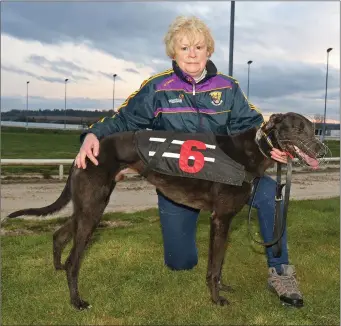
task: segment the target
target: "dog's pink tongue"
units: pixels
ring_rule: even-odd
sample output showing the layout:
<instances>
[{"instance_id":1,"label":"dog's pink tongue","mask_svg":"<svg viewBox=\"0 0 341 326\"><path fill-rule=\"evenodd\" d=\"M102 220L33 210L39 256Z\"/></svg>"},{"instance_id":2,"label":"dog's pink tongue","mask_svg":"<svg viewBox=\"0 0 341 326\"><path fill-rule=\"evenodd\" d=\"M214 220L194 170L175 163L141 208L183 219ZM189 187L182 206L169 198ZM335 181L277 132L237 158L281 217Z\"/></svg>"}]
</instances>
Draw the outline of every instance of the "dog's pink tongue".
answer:
<instances>
[{"instance_id":1,"label":"dog's pink tongue","mask_svg":"<svg viewBox=\"0 0 341 326\"><path fill-rule=\"evenodd\" d=\"M298 148L295 145L295 149L300 156L305 160L308 165L314 169L318 169L319 165L319 164L318 160L309 156L303 152Z\"/></svg>"},{"instance_id":2,"label":"dog's pink tongue","mask_svg":"<svg viewBox=\"0 0 341 326\"><path fill-rule=\"evenodd\" d=\"M301 153L301 154L303 158L307 163L310 166L314 169L317 169L319 167L319 163L316 159L312 158L307 155L303 153Z\"/></svg>"}]
</instances>

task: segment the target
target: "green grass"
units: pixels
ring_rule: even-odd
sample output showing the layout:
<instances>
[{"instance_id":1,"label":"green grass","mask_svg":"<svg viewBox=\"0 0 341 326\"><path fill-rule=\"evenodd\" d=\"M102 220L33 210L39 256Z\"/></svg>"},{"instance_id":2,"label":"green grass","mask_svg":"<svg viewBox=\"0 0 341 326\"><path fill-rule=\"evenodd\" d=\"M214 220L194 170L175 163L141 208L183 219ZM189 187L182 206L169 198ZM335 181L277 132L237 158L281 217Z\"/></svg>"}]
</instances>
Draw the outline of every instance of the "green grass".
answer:
<instances>
[{"instance_id":1,"label":"green grass","mask_svg":"<svg viewBox=\"0 0 341 326\"><path fill-rule=\"evenodd\" d=\"M79 138L81 131L48 130L34 129L30 129L26 130L22 128L9 128L1 127L1 157L14 159L19 158L25 159L30 158L35 159L73 159L78 153L80 146ZM6 175L12 173L27 173L58 174L58 166L7 166L2 168L2 173ZM65 165L65 171L68 171L69 167Z\"/></svg>"},{"instance_id":2,"label":"green grass","mask_svg":"<svg viewBox=\"0 0 341 326\"><path fill-rule=\"evenodd\" d=\"M164 267L162 241L157 211L151 210L130 214L109 214L104 217L106 221L121 221L124 225L117 228L99 228L95 233L90 247L86 253L79 278L80 294L94 306L90 310L78 312L70 306L65 273L53 271L52 262L52 230L58 225L58 220L37 222L18 220L8 221L2 226L6 230L16 230L29 229L35 233L31 235L2 236L2 325L30 324L39 325L109 325L156 324L237 325L340 325L340 284L339 280L340 264L339 235L340 227L339 220L340 198L330 200L292 201L289 206L288 237L291 263L295 264L301 289L304 295L305 307L300 310L281 306L276 296L268 291L266 286L267 274L266 261L262 248L250 242L247 236L246 210L242 211L233 222L223 276L227 283L232 285L236 291L227 295L231 304L225 308L212 305L205 282L208 246L208 214L201 214L197 234L197 242L199 253L199 264L191 271L173 272Z\"/></svg>"},{"instance_id":3,"label":"green grass","mask_svg":"<svg viewBox=\"0 0 341 326\"><path fill-rule=\"evenodd\" d=\"M340 157L340 141L332 140L326 140L325 142L325 146L326 144L330 150L332 154L332 157Z\"/></svg>"}]
</instances>

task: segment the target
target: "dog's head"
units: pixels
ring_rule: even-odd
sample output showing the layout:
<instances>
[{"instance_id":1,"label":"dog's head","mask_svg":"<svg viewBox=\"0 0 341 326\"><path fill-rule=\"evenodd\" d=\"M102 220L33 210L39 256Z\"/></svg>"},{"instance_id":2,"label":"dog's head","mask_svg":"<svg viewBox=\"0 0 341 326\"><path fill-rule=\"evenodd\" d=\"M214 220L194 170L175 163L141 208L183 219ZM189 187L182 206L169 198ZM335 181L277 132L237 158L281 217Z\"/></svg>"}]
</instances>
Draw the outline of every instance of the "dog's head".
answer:
<instances>
[{"instance_id":1,"label":"dog's head","mask_svg":"<svg viewBox=\"0 0 341 326\"><path fill-rule=\"evenodd\" d=\"M271 115L269 121L262 126L260 130L271 140L273 146L283 151L288 153L289 156L298 158L299 162L309 166L315 169L319 166L323 159L329 152L328 148L316 138L314 124L302 115L290 112L285 114L275 114Z\"/></svg>"}]
</instances>

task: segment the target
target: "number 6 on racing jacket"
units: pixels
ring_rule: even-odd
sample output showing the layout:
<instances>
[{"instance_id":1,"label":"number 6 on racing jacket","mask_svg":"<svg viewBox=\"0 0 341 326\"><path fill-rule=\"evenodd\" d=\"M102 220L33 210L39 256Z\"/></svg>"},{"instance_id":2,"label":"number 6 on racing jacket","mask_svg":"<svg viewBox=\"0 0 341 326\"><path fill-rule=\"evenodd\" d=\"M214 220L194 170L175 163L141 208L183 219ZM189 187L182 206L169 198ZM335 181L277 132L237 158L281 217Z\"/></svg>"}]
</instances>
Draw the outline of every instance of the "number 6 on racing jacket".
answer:
<instances>
[{"instance_id":1,"label":"number 6 on racing jacket","mask_svg":"<svg viewBox=\"0 0 341 326\"><path fill-rule=\"evenodd\" d=\"M144 130L135 132L135 146L141 160L145 163L146 167L140 174L147 177L149 171L153 170L160 173L172 176L185 177L224 183L237 186L241 186L244 181L251 182L255 178L246 171L243 165L236 162L222 150L216 143L215 137L210 137L210 135L205 133L188 133L169 131L151 131Z\"/></svg>"}]
</instances>

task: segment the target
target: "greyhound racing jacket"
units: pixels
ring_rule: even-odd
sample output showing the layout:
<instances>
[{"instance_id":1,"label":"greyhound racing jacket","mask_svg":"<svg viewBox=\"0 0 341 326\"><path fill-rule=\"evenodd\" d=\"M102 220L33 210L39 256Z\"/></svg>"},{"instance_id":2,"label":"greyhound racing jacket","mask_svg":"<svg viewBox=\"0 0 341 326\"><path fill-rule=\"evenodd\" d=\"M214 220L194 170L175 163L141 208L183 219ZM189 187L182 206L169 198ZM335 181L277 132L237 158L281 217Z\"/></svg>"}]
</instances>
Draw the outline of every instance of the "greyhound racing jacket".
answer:
<instances>
[{"instance_id":1,"label":"greyhound racing jacket","mask_svg":"<svg viewBox=\"0 0 341 326\"><path fill-rule=\"evenodd\" d=\"M260 126L264 121L262 115L256 107L249 103L241 89L237 80L217 72L215 65L209 60L206 66L207 73L204 79L196 84L192 77L184 73L173 60L173 68L153 76L142 83L140 89L131 94L112 117L106 117L93 124L81 134L81 143L87 133L93 133L100 139L108 135L118 132L146 129L159 130L173 130L192 133L209 131L215 134L225 134L229 135L241 132L256 126Z\"/></svg>"}]
</instances>

